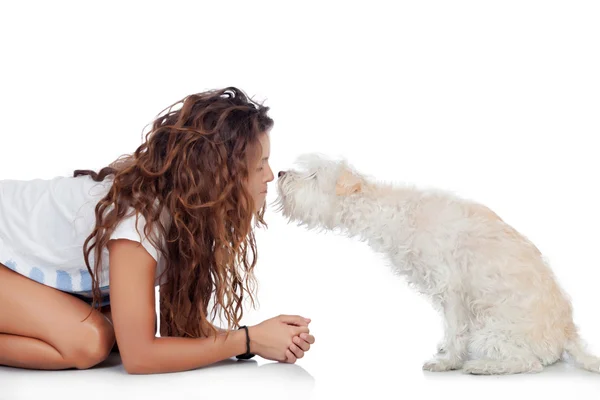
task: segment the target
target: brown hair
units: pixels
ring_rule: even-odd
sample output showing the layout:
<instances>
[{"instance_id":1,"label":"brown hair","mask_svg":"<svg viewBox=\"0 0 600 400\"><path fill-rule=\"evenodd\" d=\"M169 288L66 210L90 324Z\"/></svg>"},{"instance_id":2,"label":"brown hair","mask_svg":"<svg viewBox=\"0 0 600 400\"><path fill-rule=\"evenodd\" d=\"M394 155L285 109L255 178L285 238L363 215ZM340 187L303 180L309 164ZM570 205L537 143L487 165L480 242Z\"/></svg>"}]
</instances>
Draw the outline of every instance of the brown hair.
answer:
<instances>
[{"instance_id":1,"label":"brown hair","mask_svg":"<svg viewBox=\"0 0 600 400\"><path fill-rule=\"evenodd\" d=\"M96 172L88 170L76 170L73 176L88 175L100 182L110 175L114 177L110 192L95 206L96 226L83 245L87 268L92 276L94 305L101 298L97 279L102 253L96 250L94 271L90 268L89 257L93 248L104 248L116 226L132 209L146 220L144 233L166 261L166 283L161 285L161 334L168 336L193 337L207 336L214 326L208 322L208 306L214 291L215 303L212 309L212 318L216 317L218 307L223 312L230 329L238 326L243 314L242 303L246 292L254 305L251 287L255 282L253 272L257 256L252 220L263 226L264 205L258 213L246 185L249 174L249 165L259 143L260 136L271 129L273 121L267 114L269 108L253 101L236 87L190 95L167 108L156 118L142 145L133 153ZM166 225L160 216L165 210L171 222ZM151 237L154 230L162 240Z\"/></svg>"}]
</instances>

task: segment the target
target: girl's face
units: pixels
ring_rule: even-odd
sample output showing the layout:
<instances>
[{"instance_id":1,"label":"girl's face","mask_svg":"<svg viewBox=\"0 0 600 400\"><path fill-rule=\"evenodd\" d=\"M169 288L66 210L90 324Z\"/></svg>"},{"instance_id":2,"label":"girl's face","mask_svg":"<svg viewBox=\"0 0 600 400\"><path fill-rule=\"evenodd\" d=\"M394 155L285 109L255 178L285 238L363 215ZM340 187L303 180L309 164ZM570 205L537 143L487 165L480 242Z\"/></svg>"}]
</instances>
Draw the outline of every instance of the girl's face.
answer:
<instances>
[{"instance_id":1,"label":"girl's face","mask_svg":"<svg viewBox=\"0 0 600 400\"><path fill-rule=\"evenodd\" d=\"M270 151L270 141L268 133L264 133L259 137L258 156L260 157L252 157L249 168L248 186L256 207L256 211L259 211L265 204L267 192L267 184L275 179L269 163Z\"/></svg>"}]
</instances>

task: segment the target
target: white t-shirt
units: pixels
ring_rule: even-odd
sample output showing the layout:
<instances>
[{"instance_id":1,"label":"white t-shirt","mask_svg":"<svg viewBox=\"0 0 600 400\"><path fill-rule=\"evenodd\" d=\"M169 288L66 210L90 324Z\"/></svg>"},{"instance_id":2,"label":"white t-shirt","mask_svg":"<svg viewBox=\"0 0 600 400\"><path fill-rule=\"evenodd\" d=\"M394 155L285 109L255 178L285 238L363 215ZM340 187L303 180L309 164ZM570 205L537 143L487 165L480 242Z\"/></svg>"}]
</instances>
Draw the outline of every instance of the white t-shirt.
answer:
<instances>
[{"instance_id":1,"label":"white t-shirt","mask_svg":"<svg viewBox=\"0 0 600 400\"><path fill-rule=\"evenodd\" d=\"M95 182L88 176L74 177L59 177L47 180L38 179L25 181L5 180L0 181L0 262L15 271L36 281L63 291L91 297L92 281L84 260L83 246L84 242L95 226L95 205L108 191L112 184L112 178L108 177L102 182ZM158 251L144 235L145 218L138 214L137 232L135 227L136 217L135 214L119 223L110 239L122 238L139 242L157 262L156 280L154 284L159 285L158 277L164 269L164 261ZM103 293L108 293L109 287L108 249L103 248L102 265L98 278ZM90 255L90 264L93 272L94 268L94 250Z\"/></svg>"}]
</instances>

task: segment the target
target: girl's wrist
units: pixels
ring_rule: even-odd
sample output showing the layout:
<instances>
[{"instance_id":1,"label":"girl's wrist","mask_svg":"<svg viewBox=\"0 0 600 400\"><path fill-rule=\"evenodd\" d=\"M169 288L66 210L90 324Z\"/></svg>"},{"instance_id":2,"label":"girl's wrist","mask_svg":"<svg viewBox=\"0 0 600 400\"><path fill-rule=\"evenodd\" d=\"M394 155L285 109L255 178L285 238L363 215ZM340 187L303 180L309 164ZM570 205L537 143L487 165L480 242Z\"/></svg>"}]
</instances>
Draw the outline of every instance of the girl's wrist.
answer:
<instances>
[{"instance_id":1,"label":"girl's wrist","mask_svg":"<svg viewBox=\"0 0 600 400\"><path fill-rule=\"evenodd\" d=\"M243 333L243 344L244 342L243 353L237 354L236 358L241 359L249 359L254 357L255 355L252 351L252 343L253 343L250 337L250 331L248 327L246 326L240 326L239 331Z\"/></svg>"}]
</instances>

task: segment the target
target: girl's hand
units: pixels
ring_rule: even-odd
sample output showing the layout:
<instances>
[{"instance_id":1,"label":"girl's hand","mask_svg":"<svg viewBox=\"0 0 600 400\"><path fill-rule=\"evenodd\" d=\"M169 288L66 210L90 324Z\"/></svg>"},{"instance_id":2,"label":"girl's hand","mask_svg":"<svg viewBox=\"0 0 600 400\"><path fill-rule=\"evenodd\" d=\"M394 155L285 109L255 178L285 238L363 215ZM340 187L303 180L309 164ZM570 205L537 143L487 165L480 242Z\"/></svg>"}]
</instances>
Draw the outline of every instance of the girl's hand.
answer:
<instances>
[{"instance_id":1,"label":"girl's hand","mask_svg":"<svg viewBox=\"0 0 600 400\"><path fill-rule=\"evenodd\" d=\"M291 349L303 355L304 350L300 350L310 345L310 341L308 325L310 320L299 316L282 315L266 320L259 324L248 328L248 332L250 337L250 351L266 359L283 362L295 362L297 358ZM306 339L298 340L302 334L307 334ZM299 341L299 346L296 342L294 341Z\"/></svg>"},{"instance_id":2,"label":"girl's hand","mask_svg":"<svg viewBox=\"0 0 600 400\"><path fill-rule=\"evenodd\" d=\"M286 352L286 363L295 363L299 359L303 357L305 352L309 350L311 345L314 344L315 340L314 336L306 333L302 333L298 336L294 336L293 343Z\"/></svg>"}]
</instances>

